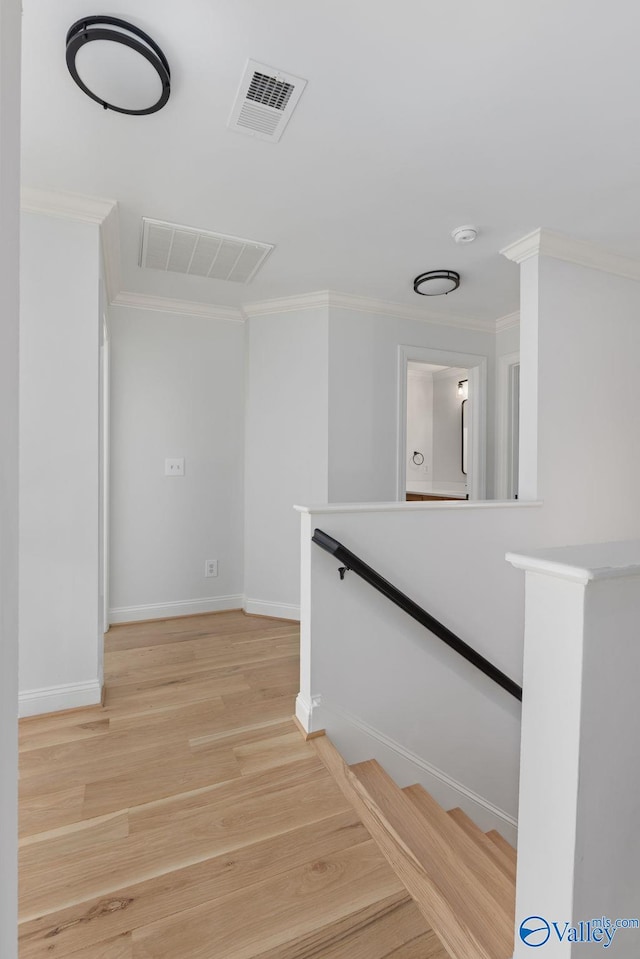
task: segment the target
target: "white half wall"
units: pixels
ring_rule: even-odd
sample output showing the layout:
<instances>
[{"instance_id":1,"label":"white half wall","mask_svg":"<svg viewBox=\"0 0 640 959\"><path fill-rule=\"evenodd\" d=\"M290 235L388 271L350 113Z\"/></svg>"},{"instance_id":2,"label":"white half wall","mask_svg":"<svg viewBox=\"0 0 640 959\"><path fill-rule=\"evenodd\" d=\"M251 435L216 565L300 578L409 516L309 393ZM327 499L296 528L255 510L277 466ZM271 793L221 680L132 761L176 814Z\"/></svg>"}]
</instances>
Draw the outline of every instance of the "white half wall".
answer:
<instances>
[{"instance_id":1,"label":"white half wall","mask_svg":"<svg viewBox=\"0 0 640 959\"><path fill-rule=\"evenodd\" d=\"M46 712L51 702L44 693L39 706L38 692L55 687L85 690L78 700L70 694L64 701L64 707L87 704L86 689L90 689L89 702L100 702L101 630L99 567L99 280L100 258L98 225L36 214L22 214L21 249L20 378L20 691L29 712Z\"/></svg>"},{"instance_id":2,"label":"white half wall","mask_svg":"<svg viewBox=\"0 0 640 959\"><path fill-rule=\"evenodd\" d=\"M461 805L475 821L515 839L518 796L518 767L520 732L520 704L351 571L340 581L337 560L310 542L313 529L318 527L339 541L518 683L522 679L523 585L516 572L503 561L506 550L512 542L538 541L541 506L467 502L452 504L427 503L315 508L302 515L303 588L300 720L313 730L325 728L349 763L375 757L404 785L417 779L446 806Z\"/></svg>"},{"instance_id":3,"label":"white half wall","mask_svg":"<svg viewBox=\"0 0 640 959\"><path fill-rule=\"evenodd\" d=\"M327 502L328 452L328 312L326 308L252 317L248 322L248 361L246 432L246 491L245 590L247 611L299 619L300 552L299 547L299 519L292 507L298 502Z\"/></svg>"},{"instance_id":4,"label":"white half wall","mask_svg":"<svg viewBox=\"0 0 640 959\"><path fill-rule=\"evenodd\" d=\"M4 0L0 6L0 444L2 451L0 458L0 841L0 955L5 959L17 959L17 753L18 671L18 408L19 268L20 90L21 8L18 0Z\"/></svg>"},{"instance_id":5,"label":"white half wall","mask_svg":"<svg viewBox=\"0 0 640 959\"><path fill-rule=\"evenodd\" d=\"M111 396L110 622L115 623L242 607L243 578L244 325L208 318L113 306L110 310ZM184 458L184 476L165 476L165 458ZM218 560L218 577L205 577L205 560Z\"/></svg>"}]
</instances>

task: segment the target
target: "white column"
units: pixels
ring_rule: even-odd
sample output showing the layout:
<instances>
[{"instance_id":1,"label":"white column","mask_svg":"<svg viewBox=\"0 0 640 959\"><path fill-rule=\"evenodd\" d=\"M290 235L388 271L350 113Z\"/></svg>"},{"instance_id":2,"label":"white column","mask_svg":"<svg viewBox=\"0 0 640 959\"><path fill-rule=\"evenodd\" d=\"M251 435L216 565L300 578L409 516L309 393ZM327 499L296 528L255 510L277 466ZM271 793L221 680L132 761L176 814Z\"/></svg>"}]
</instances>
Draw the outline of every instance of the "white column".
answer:
<instances>
[{"instance_id":1,"label":"white column","mask_svg":"<svg viewBox=\"0 0 640 959\"><path fill-rule=\"evenodd\" d=\"M586 940L607 942L610 934L615 959L636 959L640 946L640 930L600 930L591 921L597 916L614 920L640 918L640 649L640 541L557 548L506 556L513 565L526 571L526 604L515 958L522 959L550 933L544 949L545 959L581 955Z\"/></svg>"},{"instance_id":2,"label":"white column","mask_svg":"<svg viewBox=\"0 0 640 959\"><path fill-rule=\"evenodd\" d=\"M17 955L17 718L18 654L18 351L19 148L21 13L19 0L2 0L0 7L0 450L0 651L0 955L5 959L14 959Z\"/></svg>"}]
</instances>

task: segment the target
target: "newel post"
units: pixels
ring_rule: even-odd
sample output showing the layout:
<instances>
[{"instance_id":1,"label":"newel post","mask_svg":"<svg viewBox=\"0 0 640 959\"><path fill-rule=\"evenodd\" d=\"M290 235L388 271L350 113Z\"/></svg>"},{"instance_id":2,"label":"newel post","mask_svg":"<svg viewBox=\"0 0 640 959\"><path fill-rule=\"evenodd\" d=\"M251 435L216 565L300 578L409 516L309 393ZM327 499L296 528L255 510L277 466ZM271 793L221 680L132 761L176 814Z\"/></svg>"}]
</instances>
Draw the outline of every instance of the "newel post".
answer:
<instances>
[{"instance_id":1,"label":"newel post","mask_svg":"<svg viewBox=\"0 0 640 959\"><path fill-rule=\"evenodd\" d=\"M541 550L526 554L507 554L508 561L526 572L526 602L515 959L537 955L549 959L583 956L586 942L598 944L618 959L636 959L640 952L640 929L614 928L614 921L640 919L640 541Z\"/></svg>"}]
</instances>

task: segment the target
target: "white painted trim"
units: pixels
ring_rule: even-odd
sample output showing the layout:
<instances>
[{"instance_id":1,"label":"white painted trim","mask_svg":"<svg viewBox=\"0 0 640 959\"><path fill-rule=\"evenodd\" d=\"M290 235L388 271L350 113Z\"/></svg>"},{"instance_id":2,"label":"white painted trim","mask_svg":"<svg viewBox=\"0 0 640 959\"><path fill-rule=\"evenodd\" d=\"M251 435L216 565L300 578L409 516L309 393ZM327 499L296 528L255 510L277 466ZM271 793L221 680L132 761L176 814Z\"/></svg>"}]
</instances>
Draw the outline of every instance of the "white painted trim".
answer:
<instances>
[{"instance_id":1,"label":"white painted trim","mask_svg":"<svg viewBox=\"0 0 640 959\"><path fill-rule=\"evenodd\" d=\"M640 541L636 540L622 541L547 548L533 551L527 554L512 552L506 553L506 560L518 569L547 575L586 585L592 581L616 578L640 576Z\"/></svg>"},{"instance_id":2,"label":"white painted trim","mask_svg":"<svg viewBox=\"0 0 640 959\"><path fill-rule=\"evenodd\" d=\"M104 269L106 291L108 302L112 303L121 290L122 282L119 213L118 206L116 203L101 224L100 235Z\"/></svg>"},{"instance_id":3,"label":"white painted trim","mask_svg":"<svg viewBox=\"0 0 640 959\"><path fill-rule=\"evenodd\" d=\"M497 319L495 322L495 329L496 333L520 326L520 312L516 311Z\"/></svg>"},{"instance_id":4,"label":"white painted trim","mask_svg":"<svg viewBox=\"0 0 640 959\"><path fill-rule=\"evenodd\" d=\"M313 714L315 709L317 711L321 703L321 696L316 696L312 697L310 702L300 691L296 697L295 710L295 715L305 731L308 733L316 732L323 727L316 722L314 726Z\"/></svg>"},{"instance_id":5,"label":"white painted trim","mask_svg":"<svg viewBox=\"0 0 640 959\"><path fill-rule=\"evenodd\" d=\"M495 332L495 322L474 317L429 312L422 307L395 303L357 295L326 290L246 304L242 308L247 317L251 317L303 310L323 308L343 309L418 321L436 325L451 326L485 332Z\"/></svg>"},{"instance_id":6,"label":"white painted trim","mask_svg":"<svg viewBox=\"0 0 640 959\"><path fill-rule=\"evenodd\" d=\"M457 376L460 370L468 370L469 396L476 398L471 407L472 414L470 428L470 463L468 493L471 500L484 500L486 493L486 458L487 430L486 416L487 398L487 357L479 354L470 354L401 345L398 349L397 432L396 461L397 465L396 484L396 494L399 504L406 500L406 403L408 362L427 363L455 368ZM447 370L435 375L454 375Z\"/></svg>"},{"instance_id":7,"label":"white painted trim","mask_svg":"<svg viewBox=\"0 0 640 959\"><path fill-rule=\"evenodd\" d=\"M335 704L322 699L321 704L323 723L330 737L332 734L330 717L334 716L355 729L369 740L381 745L392 752L405 765L407 782L434 780L450 793L450 801L452 806L462 805L468 809L470 804L485 816L489 817L503 831L506 826L512 841L517 833L518 824L517 819L449 775L444 771L361 719ZM375 747L372 743L370 756L375 755ZM475 822L478 817L471 812L471 816Z\"/></svg>"},{"instance_id":8,"label":"white painted trim","mask_svg":"<svg viewBox=\"0 0 640 959\"><path fill-rule=\"evenodd\" d=\"M270 601L256 599L246 598L244 605L245 612L251 614L300 621L300 605L277 603Z\"/></svg>"},{"instance_id":9,"label":"white painted trim","mask_svg":"<svg viewBox=\"0 0 640 959\"><path fill-rule=\"evenodd\" d=\"M180 315L189 315L236 323L244 323L244 318L240 308L219 306L208 303L167 298L147 294L122 291L117 294L111 302L111 306L172 313Z\"/></svg>"},{"instance_id":10,"label":"white painted trim","mask_svg":"<svg viewBox=\"0 0 640 959\"><path fill-rule=\"evenodd\" d=\"M330 291L317 291L304 294L281 297L253 303L244 304L242 310L246 317L250 318L259 316L323 308L328 308Z\"/></svg>"},{"instance_id":11,"label":"white painted trim","mask_svg":"<svg viewBox=\"0 0 640 959\"><path fill-rule=\"evenodd\" d=\"M109 611L109 619L111 624L169 618L211 612L242 609L244 598L240 593L232 595L170 602L164 603L112 608Z\"/></svg>"},{"instance_id":12,"label":"white painted trim","mask_svg":"<svg viewBox=\"0 0 640 959\"><path fill-rule=\"evenodd\" d=\"M55 192L23 187L21 191L21 210L25 212L67 218L89 223L101 225L117 205L116 200L65 192Z\"/></svg>"},{"instance_id":13,"label":"white painted trim","mask_svg":"<svg viewBox=\"0 0 640 959\"><path fill-rule=\"evenodd\" d=\"M297 512L314 515L374 512L385 512L454 509L458 510L481 509L485 510L524 509L543 506L543 501L530 501L516 500L501 501L485 500L476 502L470 501L415 502L361 503L327 504L296 505L292 506Z\"/></svg>"},{"instance_id":14,"label":"white painted trim","mask_svg":"<svg viewBox=\"0 0 640 959\"><path fill-rule=\"evenodd\" d=\"M520 351L502 355L497 358L496 383L496 446L495 455L496 487L495 494L497 499L501 500L507 498L509 491L509 468L508 455L510 446L509 437L510 418L509 413L509 400L510 368L520 362Z\"/></svg>"},{"instance_id":15,"label":"white painted trim","mask_svg":"<svg viewBox=\"0 0 640 959\"><path fill-rule=\"evenodd\" d=\"M23 717L94 705L98 705L101 701L102 691L100 682L96 680L55 686L19 692L19 716Z\"/></svg>"},{"instance_id":16,"label":"white painted trim","mask_svg":"<svg viewBox=\"0 0 640 959\"><path fill-rule=\"evenodd\" d=\"M503 248L500 253L508 259L520 264L531 257L539 255L545 256L630 279L640 281L640 260L610 251L591 243L573 238L544 229L537 229L519 240Z\"/></svg>"},{"instance_id":17,"label":"white painted trim","mask_svg":"<svg viewBox=\"0 0 640 959\"><path fill-rule=\"evenodd\" d=\"M339 308L418 321L436 325L451 326L478 331L489 332L494 332L494 321L454 314L442 314L428 311L421 305L415 306L380 300L373 298L350 294L338 293L329 290L329 305L334 308Z\"/></svg>"}]
</instances>

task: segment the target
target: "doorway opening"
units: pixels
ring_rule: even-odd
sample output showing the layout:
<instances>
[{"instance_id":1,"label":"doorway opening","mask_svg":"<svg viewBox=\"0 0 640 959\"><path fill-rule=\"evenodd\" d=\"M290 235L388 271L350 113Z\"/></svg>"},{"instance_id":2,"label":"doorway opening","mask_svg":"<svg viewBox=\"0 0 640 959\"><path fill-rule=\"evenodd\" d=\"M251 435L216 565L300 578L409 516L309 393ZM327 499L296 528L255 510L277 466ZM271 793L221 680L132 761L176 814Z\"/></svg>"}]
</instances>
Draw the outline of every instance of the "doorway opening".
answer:
<instances>
[{"instance_id":1,"label":"doorway opening","mask_svg":"<svg viewBox=\"0 0 640 959\"><path fill-rule=\"evenodd\" d=\"M398 435L398 462L397 501L485 499L486 486L485 461L486 435L486 357L402 346L399 350Z\"/></svg>"}]
</instances>

